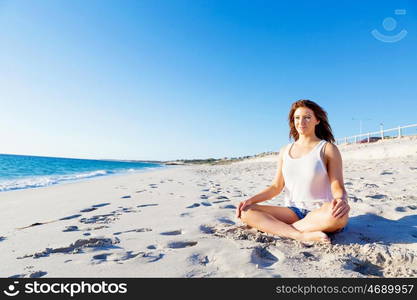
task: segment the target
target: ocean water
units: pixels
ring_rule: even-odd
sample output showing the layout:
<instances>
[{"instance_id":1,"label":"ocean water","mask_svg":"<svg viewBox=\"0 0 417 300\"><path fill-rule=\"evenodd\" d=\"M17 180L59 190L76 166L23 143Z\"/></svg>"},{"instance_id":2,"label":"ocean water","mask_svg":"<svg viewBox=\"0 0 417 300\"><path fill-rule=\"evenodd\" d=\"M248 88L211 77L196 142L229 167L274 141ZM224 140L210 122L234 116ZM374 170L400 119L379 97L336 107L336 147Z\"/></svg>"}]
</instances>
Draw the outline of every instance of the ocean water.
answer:
<instances>
[{"instance_id":1,"label":"ocean water","mask_svg":"<svg viewBox=\"0 0 417 300\"><path fill-rule=\"evenodd\" d=\"M31 156L0 154L0 192L4 191L42 187L61 183L103 176L140 172L151 169L166 167L156 163L132 162L101 160L75 159Z\"/></svg>"}]
</instances>

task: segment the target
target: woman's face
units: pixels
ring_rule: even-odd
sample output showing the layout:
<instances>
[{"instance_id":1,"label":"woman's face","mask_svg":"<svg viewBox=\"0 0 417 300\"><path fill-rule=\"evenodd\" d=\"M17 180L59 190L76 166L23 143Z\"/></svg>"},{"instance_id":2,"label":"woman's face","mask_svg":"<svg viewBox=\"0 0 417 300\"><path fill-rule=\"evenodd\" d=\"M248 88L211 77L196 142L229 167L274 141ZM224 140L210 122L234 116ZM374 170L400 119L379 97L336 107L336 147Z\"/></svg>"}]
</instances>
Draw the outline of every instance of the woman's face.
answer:
<instances>
[{"instance_id":1,"label":"woman's face","mask_svg":"<svg viewBox=\"0 0 417 300\"><path fill-rule=\"evenodd\" d=\"M300 135L310 135L315 134L315 126L321 122L315 117L314 111L306 107L300 107L295 110L294 115L294 125L297 131Z\"/></svg>"}]
</instances>

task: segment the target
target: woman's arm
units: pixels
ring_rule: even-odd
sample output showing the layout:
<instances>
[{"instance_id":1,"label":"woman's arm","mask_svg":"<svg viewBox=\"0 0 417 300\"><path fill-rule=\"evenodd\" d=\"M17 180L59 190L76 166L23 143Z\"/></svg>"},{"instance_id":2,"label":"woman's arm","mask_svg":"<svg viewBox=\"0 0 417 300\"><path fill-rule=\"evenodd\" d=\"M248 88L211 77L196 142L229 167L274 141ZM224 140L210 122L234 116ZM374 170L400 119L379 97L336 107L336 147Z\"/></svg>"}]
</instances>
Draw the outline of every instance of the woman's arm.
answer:
<instances>
[{"instance_id":1,"label":"woman's arm","mask_svg":"<svg viewBox=\"0 0 417 300\"><path fill-rule=\"evenodd\" d=\"M333 215L336 217L342 217L349 212L349 206L347 202L347 194L344 186L343 173L343 164L341 155L339 149L334 144L328 143L328 147L326 147L325 155L327 160L327 169L332 193L334 200L332 201L333 205Z\"/></svg>"},{"instance_id":2,"label":"woman's arm","mask_svg":"<svg viewBox=\"0 0 417 300\"><path fill-rule=\"evenodd\" d=\"M282 147L279 152L277 167L277 172L275 177L270 186L257 194L246 200L239 203L238 207L236 209L236 217L240 219L241 211L245 210L251 206L251 205L271 199L280 194L285 185L284 180L282 173L282 168L283 154L286 147Z\"/></svg>"}]
</instances>

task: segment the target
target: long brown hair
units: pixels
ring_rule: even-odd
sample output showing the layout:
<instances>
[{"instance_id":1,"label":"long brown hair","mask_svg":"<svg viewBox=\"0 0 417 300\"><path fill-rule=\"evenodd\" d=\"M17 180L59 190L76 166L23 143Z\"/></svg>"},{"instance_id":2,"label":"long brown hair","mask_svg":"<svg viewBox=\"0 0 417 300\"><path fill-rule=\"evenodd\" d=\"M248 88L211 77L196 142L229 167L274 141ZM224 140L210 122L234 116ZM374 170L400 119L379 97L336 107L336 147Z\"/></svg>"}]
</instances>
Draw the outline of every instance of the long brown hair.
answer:
<instances>
[{"instance_id":1,"label":"long brown hair","mask_svg":"<svg viewBox=\"0 0 417 300\"><path fill-rule=\"evenodd\" d=\"M289 138L293 138L297 142L299 135L294 125L294 113L298 107L306 107L310 109L314 112L315 117L321 122L315 126L315 133L317 137L323 140L334 143L335 141L330 125L328 121L327 113L324 109L314 102L310 100L298 100L292 104L288 117L289 125L290 129Z\"/></svg>"}]
</instances>

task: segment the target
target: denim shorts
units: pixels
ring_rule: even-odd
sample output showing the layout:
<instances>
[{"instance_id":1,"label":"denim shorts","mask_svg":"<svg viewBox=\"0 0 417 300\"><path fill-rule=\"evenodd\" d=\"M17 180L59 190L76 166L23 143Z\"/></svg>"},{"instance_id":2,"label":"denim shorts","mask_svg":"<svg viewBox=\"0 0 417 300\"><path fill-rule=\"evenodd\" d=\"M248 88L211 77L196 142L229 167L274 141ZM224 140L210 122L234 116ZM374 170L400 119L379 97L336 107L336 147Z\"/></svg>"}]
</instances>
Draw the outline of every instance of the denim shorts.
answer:
<instances>
[{"instance_id":1,"label":"denim shorts","mask_svg":"<svg viewBox=\"0 0 417 300\"><path fill-rule=\"evenodd\" d=\"M299 219L303 219L310 211L310 210L299 208L292 206L288 207L290 209L297 215Z\"/></svg>"}]
</instances>

